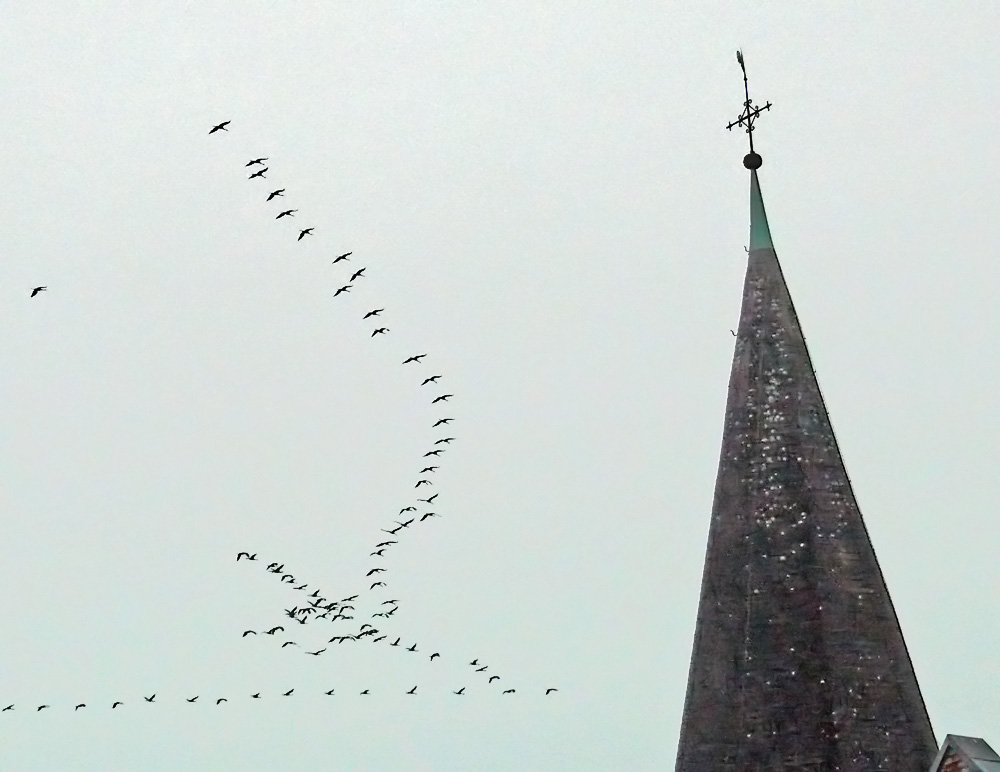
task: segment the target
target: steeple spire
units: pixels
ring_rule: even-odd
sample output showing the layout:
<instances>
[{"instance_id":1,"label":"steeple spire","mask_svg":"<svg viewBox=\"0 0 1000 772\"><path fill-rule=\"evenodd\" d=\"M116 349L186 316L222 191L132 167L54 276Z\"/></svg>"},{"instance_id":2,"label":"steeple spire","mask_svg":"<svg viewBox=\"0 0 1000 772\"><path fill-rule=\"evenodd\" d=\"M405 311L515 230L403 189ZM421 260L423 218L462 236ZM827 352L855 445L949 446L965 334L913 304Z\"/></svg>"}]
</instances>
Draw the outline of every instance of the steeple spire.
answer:
<instances>
[{"instance_id":1,"label":"steeple spire","mask_svg":"<svg viewBox=\"0 0 1000 772\"><path fill-rule=\"evenodd\" d=\"M753 149L744 161L750 172L750 244L740 320L730 379L722 443L676 768L677 772L756 772L760 770L809 770L813 772L926 772L937 751L935 740L893 606L846 472L792 301L772 244L757 174L760 158ZM746 125L749 133L761 108L753 108L748 93L743 116L733 125Z\"/></svg>"}]
</instances>

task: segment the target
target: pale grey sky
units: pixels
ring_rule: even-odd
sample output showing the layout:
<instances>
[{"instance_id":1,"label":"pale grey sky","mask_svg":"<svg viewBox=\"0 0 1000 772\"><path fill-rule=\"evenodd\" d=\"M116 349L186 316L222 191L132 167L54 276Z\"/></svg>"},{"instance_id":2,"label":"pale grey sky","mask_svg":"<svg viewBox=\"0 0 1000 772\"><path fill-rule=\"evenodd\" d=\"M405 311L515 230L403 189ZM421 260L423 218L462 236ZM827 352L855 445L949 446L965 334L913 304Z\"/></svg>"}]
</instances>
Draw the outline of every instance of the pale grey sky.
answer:
<instances>
[{"instance_id":1,"label":"pale grey sky","mask_svg":"<svg viewBox=\"0 0 1000 772\"><path fill-rule=\"evenodd\" d=\"M905 633L935 730L1000 739L998 527L992 488L1000 414L994 394L1000 150L996 141L999 5L922 3L592 3L81 2L8 0L0 5L0 176L0 529L3 533L0 692L0 766L5 772L287 770L661 770L674 765L742 283L748 218L744 136L724 131L744 100L734 49L744 47L754 98L775 104L759 124L760 176L772 232L850 474ZM371 546L412 492L437 411L418 377L441 372L455 438L435 475L439 512L392 551L386 581L402 605L390 629L420 652L356 645L314 657L239 633L275 623L298 596L235 553L246 548L333 593L362 589ZM367 274L346 297L330 297L347 276L331 259L350 249ZM488 662L512 696L468 671L472 657ZM388 335L373 339L364 311L383 306ZM268 180L247 181L245 162L268 155ZM324 645L327 628L305 626L302 644ZM276 203L299 210L293 220L275 221ZM426 351L425 363L401 367L403 357ZM263 201L278 186L288 189L282 202ZM229 118L230 132L206 133Z\"/></svg>"}]
</instances>

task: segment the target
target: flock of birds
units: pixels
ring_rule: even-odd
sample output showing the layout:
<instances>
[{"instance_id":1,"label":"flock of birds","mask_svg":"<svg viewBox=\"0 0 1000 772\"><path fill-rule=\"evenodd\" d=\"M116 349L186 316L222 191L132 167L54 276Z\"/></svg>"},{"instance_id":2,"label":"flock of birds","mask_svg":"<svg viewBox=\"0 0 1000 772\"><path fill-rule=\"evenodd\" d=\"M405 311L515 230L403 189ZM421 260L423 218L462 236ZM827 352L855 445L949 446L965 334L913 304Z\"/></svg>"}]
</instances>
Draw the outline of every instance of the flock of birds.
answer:
<instances>
[{"instance_id":1,"label":"flock of birds","mask_svg":"<svg viewBox=\"0 0 1000 772\"><path fill-rule=\"evenodd\" d=\"M382 597L388 590L385 564L386 552L397 546L403 534L433 518L441 517L436 503L439 493L405 503L388 527L382 528L369 556L374 563L364 576L365 587L345 597L335 599L332 594L298 580L282 562L272 561L264 568L292 591L302 593L300 601L283 610L282 623L263 625L260 630L248 629L242 632L241 638L266 636L278 643L277 648L302 651L306 656L319 657L331 650L330 645L367 643L377 644L414 654L425 653L416 642L404 642L402 636L389 632L399 607L400 599ZM418 491L434 485L433 477L440 468L440 460L457 438L453 436L440 436L422 456L423 464L413 490ZM518 692L476 657L466 665L471 678L476 678L507 696ZM287 636L291 629L304 632L303 627L321 622L329 624L335 634L324 642L325 634L314 644L305 646ZM244 167L254 169L248 179L266 179L268 157L258 157L247 162ZM352 271L346 283L335 291L334 297L349 293L356 282L365 277L365 266ZM455 418L441 415L431 426L445 434ZM419 379L421 387L436 386L443 376L439 374L424 374ZM362 321L374 320L377 326L386 308L372 308L363 315ZM257 553L239 551L235 562L260 563ZM403 366L422 365L428 353L417 353L402 361ZM430 400L430 404L443 406L455 396L450 393L439 393ZM268 192L266 203L285 196L285 187ZM283 209L276 214L277 220L295 216L297 209ZM298 230L297 242L314 233L315 226ZM350 261L353 251L339 254L332 262L336 264ZM209 134L227 130L231 122L227 120L212 127ZM375 326L370 337L389 333L389 327ZM467 684L450 692L458 697L466 694ZM47 290L47 286L37 286L31 292L31 298ZM443 654L435 650L428 655L431 662L441 659ZM156 693L141 697L145 703L153 704ZM201 695L182 698L189 704L197 703ZM213 699L216 707L229 701L225 696ZM48 703L33 707L36 712L52 708ZM15 710L15 704L0 708L0 714ZM114 700L111 710L124 706L124 700ZM548 687L543 690L546 696L556 693L558 688ZM74 712L89 706L83 702L73 705ZM402 693L415 696L418 684ZM297 690L293 688L279 694L289 698ZM261 692L249 694L249 699L261 699ZM359 695L371 695L373 690L366 687ZM336 690L331 688L322 693L332 697ZM372 604L362 612L357 607Z\"/></svg>"}]
</instances>

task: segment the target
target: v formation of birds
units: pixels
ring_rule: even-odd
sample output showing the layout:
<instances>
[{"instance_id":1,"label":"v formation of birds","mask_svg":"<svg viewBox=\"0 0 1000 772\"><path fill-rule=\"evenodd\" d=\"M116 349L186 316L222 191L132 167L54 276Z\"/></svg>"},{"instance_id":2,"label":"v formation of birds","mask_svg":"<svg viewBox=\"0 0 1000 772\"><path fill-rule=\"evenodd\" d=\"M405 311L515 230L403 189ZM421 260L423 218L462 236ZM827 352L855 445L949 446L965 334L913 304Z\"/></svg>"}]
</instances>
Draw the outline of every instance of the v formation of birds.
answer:
<instances>
[{"instance_id":1,"label":"v formation of birds","mask_svg":"<svg viewBox=\"0 0 1000 772\"><path fill-rule=\"evenodd\" d=\"M401 599L391 597L387 552L396 549L412 528L425 526L430 519L443 517L436 492L424 498L413 498L381 529L369 555L373 562L356 592L340 598L298 579L281 561L271 561L263 567L299 599L283 610L280 623L244 630L239 637L266 640L278 651L299 652L311 657L334 656L341 645L377 645L414 655L427 656L432 663L444 657L441 653L405 639L395 629L393 617L399 611ZM414 486L415 494L434 484L431 478L439 470L441 458L458 438L449 435L453 417L442 414L431 426L442 434L422 456L424 465ZM477 657L463 664L470 680L448 691L462 697L468 689L491 689L502 695L518 694L517 688ZM348 293L365 275L366 267L353 268L353 250L339 254L331 261L335 265L345 262L350 277L334 292L333 298ZM419 388L436 387L443 375L419 370L428 354L419 352L406 358L401 364L418 370ZM371 338L389 333L391 329L381 324L385 308L373 308L364 314L361 321L374 321ZM266 179L268 156L248 160L249 180ZM142 705L159 704L156 693L111 702L110 710L134 704ZM26 707L32 712L61 708L74 712L103 706L81 702L63 706L43 704ZM419 684L403 691L368 687L356 693L362 696L398 693L417 696ZM256 552L239 551L235 562L263 565ZM431 404L445 406L455 395L443 391L428 398ZM230 702L228 696L206 696L202 702L217 706ZM173 701L198 704L200 695L176 694ZM264 204L285 196L286 187L269 191ZM275 214L275 220L295 217L299 209L282 209ZM298 229L297 242L313 234L316 226ZM549 696L559 691L554 687L536 687L530 691ZM229 120L213 126L208 133L228 132ZM266 696L290 697L299 692L294 688ZM336 689L312 689L329 697L340 693ZM247 692L245 699L263 699L262 692ZM49 289L44 285L32 289L31 298ZM0 708L0 715L15 710L15 703ZM314 632L317 624L329 625L318 637Z\"/></svg>"}]
</instances>

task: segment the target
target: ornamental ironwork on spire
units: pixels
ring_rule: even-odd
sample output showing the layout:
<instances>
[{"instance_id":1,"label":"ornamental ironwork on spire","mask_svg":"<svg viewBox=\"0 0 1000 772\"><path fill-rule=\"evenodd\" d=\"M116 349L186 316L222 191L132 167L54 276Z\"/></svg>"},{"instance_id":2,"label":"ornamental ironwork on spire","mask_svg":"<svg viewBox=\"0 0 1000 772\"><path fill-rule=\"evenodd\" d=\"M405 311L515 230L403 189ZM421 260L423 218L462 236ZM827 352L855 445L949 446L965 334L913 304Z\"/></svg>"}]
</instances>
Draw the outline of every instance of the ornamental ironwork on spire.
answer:
<instances>
[{"instance_id":1,"label":"ornamental ironwork on spire","mask_svg":"<svg viewBox=\"0 0 1000 772\"><path fill-rule=\"evenodd\" d=\"M763 111L769 110L772 105L769 100L764 106L754 106L749 94L748 79L742 51L738 50L736 56L743 73L745 96L744 109L737 119L726 125L727 130L731 130L736 126L744 128L748 136L750 152L745 156L743 161L745 168L753 170L760 168L762 164L762 158L754 149L753 137L754 123Z\"/></svg>"}]
</instances>

